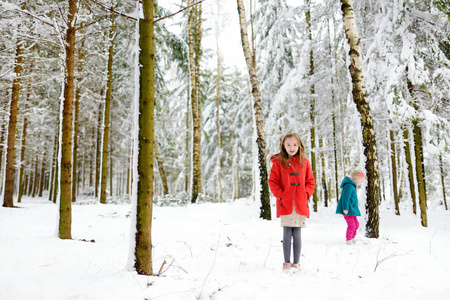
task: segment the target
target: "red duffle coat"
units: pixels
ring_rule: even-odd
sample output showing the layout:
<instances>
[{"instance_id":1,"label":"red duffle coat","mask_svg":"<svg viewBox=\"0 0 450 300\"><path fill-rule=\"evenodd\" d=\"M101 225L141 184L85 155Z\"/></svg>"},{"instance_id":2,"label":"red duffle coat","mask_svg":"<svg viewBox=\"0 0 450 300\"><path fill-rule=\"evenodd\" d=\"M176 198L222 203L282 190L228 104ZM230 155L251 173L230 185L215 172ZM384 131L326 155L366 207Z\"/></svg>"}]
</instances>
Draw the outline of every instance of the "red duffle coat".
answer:
<instances>
[{"instance_id":1,"label":"red duffle coat","mask_svg":"<svg viewBox=\"0 0 450 300\"><path fill-rule=\"evenodd\" d=\"M292 157L288 168L283 167L280 160L275 155L271 157L272 164L273 163L269 179L269 184L271 191L276 198L277 218L283 215L288 215L292 213L294 205L295 204L297 214L305 216L309 218L310 215L308 201L315 189L315 181L309 160L307 158L303 158L303 168L296 157Z\"/></svg>"}]
</instances>

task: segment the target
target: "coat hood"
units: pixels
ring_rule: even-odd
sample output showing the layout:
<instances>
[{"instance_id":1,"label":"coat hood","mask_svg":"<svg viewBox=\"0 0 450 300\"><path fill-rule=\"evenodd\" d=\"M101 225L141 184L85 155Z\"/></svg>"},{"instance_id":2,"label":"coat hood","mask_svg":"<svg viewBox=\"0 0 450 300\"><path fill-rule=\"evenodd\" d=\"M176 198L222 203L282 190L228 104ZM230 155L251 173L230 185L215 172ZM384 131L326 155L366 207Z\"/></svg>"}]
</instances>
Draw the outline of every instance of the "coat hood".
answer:
<instances>
[{"instance_id":1,"label":"coat hood","mask_svg":"<svg viewBox=\"0 0 450 300\"><path fill-rule=\"evenodd\" d=\"M343 188L345 185L350 184L354 186L356 189L356 183L347 176L343 179L343 180L340 186L340 188Z\"/></svg>"}]
</instances>

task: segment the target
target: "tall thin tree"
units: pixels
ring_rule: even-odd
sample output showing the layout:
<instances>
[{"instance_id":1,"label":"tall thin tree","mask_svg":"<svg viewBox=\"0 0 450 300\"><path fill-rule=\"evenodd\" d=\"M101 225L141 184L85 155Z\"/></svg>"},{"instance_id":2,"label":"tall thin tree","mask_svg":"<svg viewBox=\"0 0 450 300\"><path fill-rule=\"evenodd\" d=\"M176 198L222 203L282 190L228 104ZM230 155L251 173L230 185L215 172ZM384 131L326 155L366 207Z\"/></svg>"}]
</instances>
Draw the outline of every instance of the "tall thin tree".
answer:
<instances>
[{"instance_id":1,"label":"tall thin tree","mask_svg":"<svg viewBox=\"0 0 450 300\"><path fill-rule=\"evenodd\" d=\"M63 105L62 128L61 162L60 171L60 187L59 200L60 204L59 217L59 231L58 236L62 239L71 239L71 229L72 215L71 211L72 191L72 153L73 115L74 69L75 43L75 33L77 6L77 0L69 0L69 7L67 19L67 27L65 45L65 73L64 94Z\"/></svg>"},{"instance_id":2,"label":"tall thin tree","mask_svg":"<svg viewBox=\"0 0 450 300\"><path fill-rule=\"evenodd\" d=\"M379 238L379 207L381 196L378 166L378 158L374 127L370 108L366 93L363 74L362 58L359 35L354 12L352 0L341 0L345 33L350 49L349 53L350 59L349 69L352 80L352 86L353 100L361 117L361 123L363 139L365 162L365 168L367 173L366 200L367 221L366 226L366 236L370 238Z\"/></svg>"},{"instance_id":3,"label":"tall thin tree","mask_svg":"<svg viewBox=\"0 0 450 300\"><path fill-rule=\"evenodd\" d=\"M261 96L256 71L253 62L253 58L248 39L246 15L243 0L237 0L237 4L239 17L241 36L242 45L252 87L252 92L254 103L255 118L256 120L257 138L256 142L258 146L258 154L260 175L261 195L261 200L260 217L267 220L271 219L270 197L268 183L268 177L266 157L266 144L264 131L263 112L262 113Z\"/></svg>"}]
</instances>

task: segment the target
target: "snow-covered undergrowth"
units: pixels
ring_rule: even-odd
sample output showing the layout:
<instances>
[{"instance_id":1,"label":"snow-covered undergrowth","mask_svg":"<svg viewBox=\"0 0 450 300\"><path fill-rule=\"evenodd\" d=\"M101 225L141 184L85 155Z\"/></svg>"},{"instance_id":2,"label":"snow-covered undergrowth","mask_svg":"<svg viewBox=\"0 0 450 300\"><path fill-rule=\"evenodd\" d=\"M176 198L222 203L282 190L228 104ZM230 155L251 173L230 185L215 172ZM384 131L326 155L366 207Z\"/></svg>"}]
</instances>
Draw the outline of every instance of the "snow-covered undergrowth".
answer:
<instances>
[{"instance_id":1,"label":"snow-covered undergrowth","mask_svg":"<svg viewBox=\"0 0 450 300\"><path fill-rule=\"evenodd\" d=\"M153 234L154 251L153 260L154 273L158 273L162 265L161 276L140 276L126 267L130 240L130 204L96 204L91 199L72 206L72 240L60 240L56 234L57 205L42 199L25 198L18 208L0 208L0 299L127 299L289 299L447 299L450 289L448 282L450 275L450 212L443 210L442 206L430 207L428 212L429 228L420 226L420 218L405 209L397 216L383 205L380 209L380 239L364 238L364 218L360 218L362 230L358 233L357 244L349 246L344 243L346 224L342 217L334 214L335 206L320 207L318 213L312 213L307 228L302 229L302 242L301 271L282 273L281 268L283 263L281 244L282 230L277 219L266 221L258 219L259 203L246 199L225 203L188 204L182 207L154 207Z\"/></svg>"}]
</instances>

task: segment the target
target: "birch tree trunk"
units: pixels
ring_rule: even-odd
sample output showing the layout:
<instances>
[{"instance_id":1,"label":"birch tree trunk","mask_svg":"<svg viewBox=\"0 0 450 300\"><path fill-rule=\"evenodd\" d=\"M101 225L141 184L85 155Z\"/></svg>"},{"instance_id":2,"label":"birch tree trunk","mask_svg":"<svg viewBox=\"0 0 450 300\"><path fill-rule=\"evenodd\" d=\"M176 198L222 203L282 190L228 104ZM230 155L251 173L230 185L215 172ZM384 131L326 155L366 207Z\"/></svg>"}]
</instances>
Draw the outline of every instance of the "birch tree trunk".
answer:
<instances>
[{"instance_id":1,"label":"birch tree trunk","mask_svg":"<svg viewBox=\"0 0 450 300\"><path fill-rule=\"evenodd\" d=\"M113 76L112 72L113 56L114 41L115 27L115 17L114 13L111 13L111 25L109 35L109 39L110 43L109 47L108 70L107 89L106 94L104 116L104 126L102 148L101 175L101 184L100 203L106 204L106 190L107 184L108 156L109 152L108 152L110 129L110 116L112 96L112 84Z\"/></svg>"},{"instance_id":2,"label":"birch tree trunk","mask_svg":"<svg viewBox=\"0 0 450 300\"><path fill-rule=\"evenodd\" d=\"M23 55L23 42L18 39L16 46L16 51L14 72L15 76L14 76L12 88L9 120L8 135L6 155L6 168L4 192L4 200L3 207L13 207L14 178L15 147L16 133L16 129L18 106L20 87L21 83Z\"/></svg>"},{"instance_id":3,"label":"birch tree trunk","mask_svg":"<svg viewBox=\"0 0 450 300\"><path fill-rule=\"evenodd\" d=\"M264 131L263 116L260 91L255 66L254 68L252 53L250 49L248 38L246 16L243 0L237 0L237 4L239 16L242 46L249 74L252 87L252 93L254 101L255 119L256 119L257 139L259 164L260 176L261 191L260 195L261 199L260 218L267 220L271 220L271 214L270 199L268 183L268 177L266 157L266 144Z\"/></svg>"},{"instance_id":4,"label":"birch tree trunk","mask_svg":"<svg viewBox=\"0 0 450 300\"><path fill-rule=\"evenodd\" d=\"M140 48L139 59L140 67L139 86L139 90L138 151L137 171L138 175L137 182L137 205L136 224L135 247L135 268L138 274L149 275L153 275L152 260L152 249L151 232L152 224L153 192L154 128L154 72L155 60L153 16L153 9L154 5L153 0L142 0L143 18L139 20L139 44Z\"/></svg>"},{"instance_id":5,"label":"birch tree trunk","mask_svg":"<svg viewBox=\"0 0 450 300\"><path fill-rule=\"evenodd\" d=\"M67 27L65 49L65 60L66 65L64 91L63 119L62 122L61 172L60 193L59 197L60 205L59 230L59 238L64 239L71 239L71 227L72 217L71 213L72 173L72 154L73 114L73 100L74 78L75 35L75 26L77 7L77 0L69 0L69 9L67 19Z\"/></svg>"},{"instance_id":6,"label":"birch tree trunk","mask_svg":"<svg viewBox=\"0 0 450 300\"><path fill-rule=\"evenodd\" d=\"M381 197L378 166L378 158L374 128L369 103L366 97L366 91L364 81L362 65L362 57L358 32L353 7L352 0L341 0L345 34L350 48L349 55L351 60L349 68L352 80L352 85L353 99L360 114L364 149L364 154L366 158L365 167L367 175L366 200L367 221L366 226L366 236L370 238L379 238L379 205Z\"/></svg>"},{"instance_id":7,"label":"birch tree trunk","mask_svg":"<svg viewBox=\"0 0 450 300\"><path fill-rule=\"evenodd\" d=\"M193 163L192 170L193 168L192 189L192 195L191 202L195 204L198 194L201 190L201 157L200 159L201 151L201 123L200 118L201 112L198 94L199 92L197 89L199 85L197 81L198 78L196 69L197 63L197 54L195 42L198 42L197 38L194 39L194 21L196 18L197 7L193 7L190 11L188 22L188 34L189 56L190 75L191 83L191 102L193 130L193 157L192 161ZM192 5L192 0L189 0L188 5ZM196 30L197 31L197 26L195 26ZM196 37L198 34L196 31Z\"/></svg>"}]
</instances>

